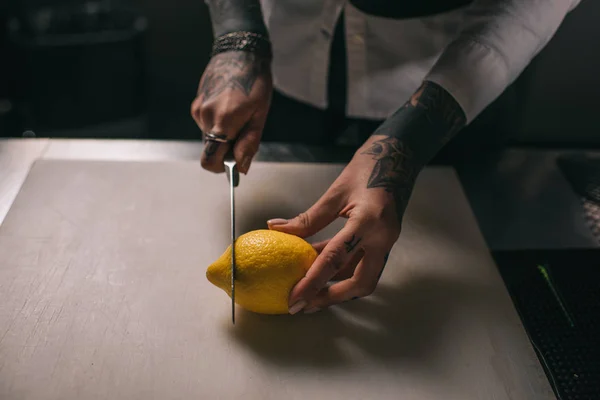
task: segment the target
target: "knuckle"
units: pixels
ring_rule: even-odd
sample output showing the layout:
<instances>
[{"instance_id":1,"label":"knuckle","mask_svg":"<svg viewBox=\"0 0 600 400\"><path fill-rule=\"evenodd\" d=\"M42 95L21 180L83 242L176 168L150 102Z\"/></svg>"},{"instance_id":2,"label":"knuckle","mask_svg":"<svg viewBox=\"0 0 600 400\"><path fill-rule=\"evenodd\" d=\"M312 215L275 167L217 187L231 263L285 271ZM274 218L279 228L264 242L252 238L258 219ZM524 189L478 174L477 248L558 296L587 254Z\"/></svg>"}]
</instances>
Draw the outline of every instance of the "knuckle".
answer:
<instances>
[{"instance_id":1,"label":"knuckle","mask_svg":"<svg viewBox=\"0 0 600 400\"><path fill-rule=\"evenodd\" d=\"M191 108L191 115L193 119L200 128L202 129L202 124L204 120L203 119L201 113L201 106L196 104L193 104Z\"/></svg>"},{"instance_id":2,"label":"knuckle","mask_svg":"<svg viewBox=\"0 0 600 400\"><path fill-rule=\"evenodd\" d=\"M345 198L345 192L346 190L343 182L338 179L328 189L323 196L323 200L327 203L331 202L337 204L341 201L340 200ZM341 206L338 214L344 214Z\"/></svg>"},{"instance_id":3,"label":"knuckle","mask_svg":"<svg viewBox=\"0 0 600 400\"><path fill-rule=\"evenodd\" d=\"M307 298L312 298L317 295L319 291L322 288L315 282L310 282L306 287L304 291L306 299Z\"/></svg>"},{"instance_id":4,"label":"knuckle","mask_svg":"<svg viewBox=\"0 0 600 400\"><path fill-rule=\"evenodd\" d=\"M224 120L228 120L236 117L240 115L241 111L240 107L238 106L233 106L222 109L220 113L220 117Z\"/></svg>"},{"instance_id":5,"label":"knuckle","mask_svg":"<svg viewBox=\"0 0 600 400\"><path fill-rule=\"evenodd\" d=\"M371 207L368 209L355 209L356 214L356 218L361 220L361 223L367 225L385 224L389 220L389 216L386 213L382 208L375 207Z\"/></svg>"},{"instance_id":6,"label":"knuckle","mask_svg":"<svg viewBox=\"0 0 600 400\"><path fill-rule=\"evenodd\" d=\"M370 211L363 214L359 214L355 220L362 229L371 232L371 238L374 242L381 243L387 246L389 244L393 245L400 235L401 227L393 216L391 217L384 212L374 211Z\"/></svg>"},{"instance_id":7,"label":"knuckle","mask_svg":"<svg viewBox=\"0 0 600 400\"><path fill-rule=\"evenodd\" d=\"M228 121L234 119L246 119L246 108L245 104L238 101L234 101L233 99L227 99L230 101L224 101L215 106L215 115L218 116L219 121Z\"/></svg>"},{"instance_id":8,"label":"knuckle","mask_svg":"<svg viewBox=\"0 0 600 400\"><path fill-rule=\"evenodd\" d=\"M212 118L213 112L213 111L210 107L202 106L198 106L197 113L202 121L207 121Z\"/></svg>"},{"instance_id":9,"label":"knuckle","mask_svg":"<svg viewBox=\"0 0 600 400\"><path fill-rule=\"evenodd\" d=\"M192 102L190 106L190 114L194 117L196 117L197 114L199 109L198 103L196 100Z\"/></svg>"},{"instance_id":10,"label":"knuckle","mask_svg":"<svg viewBox=\"0 0 600 400\"><path fill-rule=\"evenodd\" d=\"M308 214L309 213L304 212L302 213L300 213L296 218L301 227L302 227L306 228L310 226L310 218Z\"/></svg>"}]
</instances>

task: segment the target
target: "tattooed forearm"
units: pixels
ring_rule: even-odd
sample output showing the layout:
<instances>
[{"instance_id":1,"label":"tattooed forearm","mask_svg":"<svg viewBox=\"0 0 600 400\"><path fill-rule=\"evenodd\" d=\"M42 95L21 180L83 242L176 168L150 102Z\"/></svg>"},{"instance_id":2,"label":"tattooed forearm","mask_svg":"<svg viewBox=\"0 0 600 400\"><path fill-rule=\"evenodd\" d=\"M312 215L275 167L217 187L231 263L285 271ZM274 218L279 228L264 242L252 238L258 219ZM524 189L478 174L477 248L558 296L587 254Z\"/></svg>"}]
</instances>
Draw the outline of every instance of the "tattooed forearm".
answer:
<instances>
[{"instance_id":1,"label":"tattooed forearm","mask_svg":"<svg viewBox=\"0 0 600 400\"><path fill-rule=\"evenodd\" d=\"M260 4L260 0L205 0L209 8L214 34L217 37L230 32L239 31L248 31L267 35L267 30L264 22Z\"/></svg>"},{"instance_id":2,"label":"tattooed forearm","mask_svg":"<svg viewBox=\"0 0 600 400\"><path fill-rule=\"evenodd\" d=\"M198 95L202 97L203 103L218 95L227 89L237 90L248 97L258 76L269 72L269 62L257 55L249 52L238 51L236 52L228 52L220 54L212 58L206 69L199 86Z\"/></svg>"},{"instance_id":3,"label":"tattooed forearm","mask_svg":"<svg viewBox=\"0 0 600 400\"><path fill-rule=\"evenodd\" d=\"M376 137L380 135L363 154L371 156L376 161L370 176L367 188L382 188L391 193L396 204L397 217L401 220L413 188L416 177L421 168L465 125L466 119L464 112L460 106L451 95L438 85L431 82L425 82L406 104L398 110L389 118L372 134Z\"/></svg>"},{"instance_id":4,"label":"tattooed forearm","mask_svg":"<svg viewBox=\"0 0 600 400\"><path fill-rule=\"evenodd\" d=\"M426 81L403 107L399 109L376 130L372 135L381 135L397 139L410 149L414 156L418 158L421 163L425 163L459 131L464 127L466 120L465 114L460 106L448 92L437 84Z\"/></svg>"},{"instance_id":5,"label":"tattooed forearm","mask_svg":"<svg viewBox=\"0 0 600 400\"><path fill-rule=\"evenodd\" d=\"M431 137L433 143L431 145L437 151L439 146L435 145L437 141L442 146L463 128L466 122L466 117L461 107L452 96L445 89L434 83L426 81L412 97L405 107L412 107L422 110L424 115L434 128Z\"/></svg>"}]
</instances>

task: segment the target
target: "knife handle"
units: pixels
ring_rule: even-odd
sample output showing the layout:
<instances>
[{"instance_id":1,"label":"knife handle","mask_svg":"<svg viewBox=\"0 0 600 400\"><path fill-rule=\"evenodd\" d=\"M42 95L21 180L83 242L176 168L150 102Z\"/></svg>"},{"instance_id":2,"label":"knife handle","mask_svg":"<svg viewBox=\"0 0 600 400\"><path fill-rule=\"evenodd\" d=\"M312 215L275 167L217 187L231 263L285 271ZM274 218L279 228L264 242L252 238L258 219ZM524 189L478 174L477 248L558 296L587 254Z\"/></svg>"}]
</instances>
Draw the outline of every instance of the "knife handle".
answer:
<instances>
[{"instance_id":1,"label":"knife handle","mask_svg":"<svg viewBox=\"0 0 600 400\"><path fill-rule=\"evenodd\" d=\"M231 149L226 155L224 159L224 164L227 176L228 182L232 183L233 187L237 187L239 184L239 180L240 176L235 159L233 156L233 152Z\"/></svg>"}]
</instances>

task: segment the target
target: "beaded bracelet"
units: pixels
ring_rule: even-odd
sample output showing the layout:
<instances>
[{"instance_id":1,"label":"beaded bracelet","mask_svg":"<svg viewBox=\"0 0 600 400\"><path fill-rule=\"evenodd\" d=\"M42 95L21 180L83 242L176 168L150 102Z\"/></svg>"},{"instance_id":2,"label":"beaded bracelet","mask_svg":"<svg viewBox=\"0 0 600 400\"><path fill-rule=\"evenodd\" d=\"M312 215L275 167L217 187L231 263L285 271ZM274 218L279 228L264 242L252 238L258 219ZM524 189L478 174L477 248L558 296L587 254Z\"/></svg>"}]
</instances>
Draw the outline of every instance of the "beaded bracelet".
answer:
<instances>
[{"instance_id":1,"label":"beaded bracelet","mask_svg":"<svg viewBox=\"0 0 600 400\"><path fill-rule=\"evenodd\" d=\"M231 51L244 51L253 53L270 60L272 57L272 51L271 44L267 36L251 32L239 31L223 35L215 39L212 50L212 56L221 53Z\"/></svg>"}]
</instances>

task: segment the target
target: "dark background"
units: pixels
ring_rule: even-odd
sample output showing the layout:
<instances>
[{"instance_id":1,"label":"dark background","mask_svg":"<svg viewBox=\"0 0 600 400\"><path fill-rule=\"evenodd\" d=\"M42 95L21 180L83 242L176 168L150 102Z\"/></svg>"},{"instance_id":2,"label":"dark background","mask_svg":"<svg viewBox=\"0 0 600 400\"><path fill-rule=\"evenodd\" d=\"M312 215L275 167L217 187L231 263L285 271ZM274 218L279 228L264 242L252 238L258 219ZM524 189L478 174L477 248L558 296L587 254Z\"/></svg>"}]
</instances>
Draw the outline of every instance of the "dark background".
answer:
<instances>
[{"instance_id":1,"label":"dark background","mask_svg":"<svg viewBox=\"0 0 600 400\"><path fill-rule=\"evenodd\" d=\"M212 39L208 10L202 0L115 0L99 3L130 8L147 23L147 29L135 33L120 31L121 38L85 50L68 48L33 46L36 50L24 50L15 45L8 21L10 15L22 16L40 8L59 5L85 5L82 1L32 0L3 0L0 5L0 136L21 136L23 131L32 130L39 136L164 138L169 139L199 139L199 133L188 113L203 69L207 62ZM520 113L511 116L519 142L546 145L600 145L598 121L600 102L600 27L596 17L600 15L600 1L583 0L579 7L570 14L552 41L532 63L516 84Z\"/></svg>"}]
</instances>

